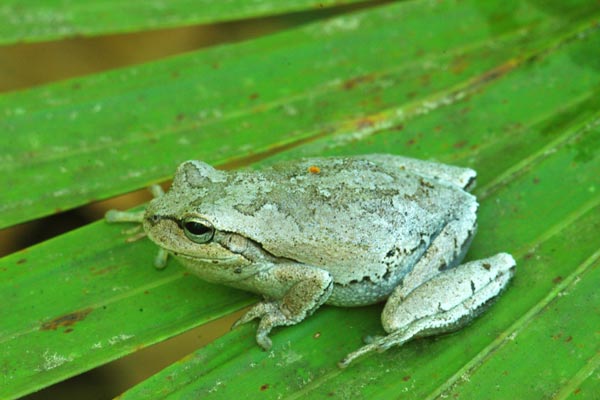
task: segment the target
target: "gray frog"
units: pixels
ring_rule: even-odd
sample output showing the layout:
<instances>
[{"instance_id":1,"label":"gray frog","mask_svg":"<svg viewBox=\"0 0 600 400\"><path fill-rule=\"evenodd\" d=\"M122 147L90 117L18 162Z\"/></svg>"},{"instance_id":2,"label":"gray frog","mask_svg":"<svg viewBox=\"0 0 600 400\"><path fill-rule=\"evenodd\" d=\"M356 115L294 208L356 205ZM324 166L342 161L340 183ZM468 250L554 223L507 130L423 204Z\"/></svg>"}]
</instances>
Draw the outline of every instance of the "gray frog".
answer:
<instances>
[{"instance_id":1,"label":"gray frog","mask_svg":"<svg viewBox=\"0 0 600 400\"><path fill-rule=\"evenodd\" d=\"M234 326L259 318L256 340L263 349L271 348L270 332L274 327L295 324L303 320L323 304L347 307L369 305L387 299L381 318L387 336L371 338L367 344L339 362L343 368L356 358L371 351L383 351L413 338L456 330L470 322L503 290L514 273L515 262L510 254L501 253L486 259L460 264L476 231L477 200L467 190L473 187L476 175L474 170L391 155L377 154L351 157L310 158L280 164L257 171L220 171L200 161L187 161L179 166L171 190L151 201L144 213L126 213L111 211L107 214L108 221L139 221L150 239L163 250L157 266L165 265L167 254L171 254L202 279L263 295L265 299L250 309Z\"/></svg>"}]
</instances>

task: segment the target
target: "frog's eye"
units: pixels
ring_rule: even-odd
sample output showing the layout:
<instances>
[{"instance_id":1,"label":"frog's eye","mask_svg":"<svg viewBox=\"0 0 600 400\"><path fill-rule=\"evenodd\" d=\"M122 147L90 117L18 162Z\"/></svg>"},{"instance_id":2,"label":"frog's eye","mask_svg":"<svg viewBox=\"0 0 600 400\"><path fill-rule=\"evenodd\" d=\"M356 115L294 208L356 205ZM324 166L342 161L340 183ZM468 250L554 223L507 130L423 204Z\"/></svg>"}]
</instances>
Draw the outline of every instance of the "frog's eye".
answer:
<instances>
[{"instance_id":1,"label":"frog's eye","mask_svg":"<svg viewBox=\"0 0 600 400\"><path fill-rule=\"evenodd\" d=\"M195 217L189 217L184 219L182 224L184 232L187 238L196 243L201 244L206 243L212 240L214 233L214 228L210 222L201 218Z\"/></svg>"}]
</instances>

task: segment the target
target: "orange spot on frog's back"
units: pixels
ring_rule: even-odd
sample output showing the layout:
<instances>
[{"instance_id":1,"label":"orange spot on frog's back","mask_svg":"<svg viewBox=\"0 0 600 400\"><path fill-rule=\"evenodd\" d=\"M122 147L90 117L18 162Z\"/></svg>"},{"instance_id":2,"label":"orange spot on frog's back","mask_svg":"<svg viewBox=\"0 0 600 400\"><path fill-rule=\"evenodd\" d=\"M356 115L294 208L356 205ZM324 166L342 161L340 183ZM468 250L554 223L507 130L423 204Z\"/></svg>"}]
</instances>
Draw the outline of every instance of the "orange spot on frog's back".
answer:
<instances>
[{"instance_id":1,"label":"orange spot on frog's back","mask_svg":"<svg viewBox=\"0 0 600 400\"><path fill-rule=\"evenodd\" d=\"M308 172L312 174L319 174L321 170L320 167L313 165L308 168Z\"/></svg>"}]
</instances>

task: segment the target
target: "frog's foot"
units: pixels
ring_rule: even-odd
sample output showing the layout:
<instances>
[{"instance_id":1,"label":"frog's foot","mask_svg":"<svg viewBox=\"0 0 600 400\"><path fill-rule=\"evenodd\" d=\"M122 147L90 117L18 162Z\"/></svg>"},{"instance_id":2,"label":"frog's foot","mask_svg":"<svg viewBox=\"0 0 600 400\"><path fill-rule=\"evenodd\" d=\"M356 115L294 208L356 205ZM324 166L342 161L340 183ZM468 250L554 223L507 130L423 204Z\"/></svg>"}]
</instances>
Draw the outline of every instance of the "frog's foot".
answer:
<instances>
[{"instance_id":1,"label":"frog's foot","mask_svg":"<svg viewBox=\"0 0 600 400\"><path fill-rule=\"evenodd\" d=\"M350 353L337 364L341 368L346 368L352 361L369 353L376 352L382 353L391 347L395 345L399 346L414 337L414 333L411 333L403 331L397 331L385 336L367 336L365 339L366 345Z\"/></svg>"},{"instance_id":2,"label":"frog's foot","mask_svg":"<svg viewBox=\"0 0 600 400\"><path fill-rule=\"evenodd\" d=\"M131 212L129 211L120 211L112 209L106 212L105 217L106 221L110 223L132 222L141 223L143 222L144 215L144 211ZM165 194L162 187L156 184L149 186L148 190L149 190L155 198L160 197Z\"/></svg>"},{"instance_id":3,"label":"frog's foot","mask_svg":"<svg viewBox=\"0 0 600 400\"><path fill-rule=\"evenodd\" d=\"M130 235L126 240L126 242L134 242L146 236L145 232L141 230L145 212L143 211L132 212L128 211L122 211L111 209L106 212L105 219L108 223L123 223L132 222L140 224L133 229L126 231L125 234ZM154 264L157 269L164 269L167 263L168 255L165 249L160 248L154 260ZM148 187L154 198L162 196L165 193L159 185L153 185Z\"/></svg>"},{"instance_id":4,"label":"frog's foot","mask_svg":"<svg viewBox=\"0 0 600 400\"><path fill-rule=\"evenodd\" d=\"M300 321L299 319L295 319L285 315L278 301L264 301L252 307L249 311L233 324L232 329L258 318L261 320L257 329L256 340L260 347L267 351L272 347L272 342L268 335L273 328L277 326L291 325Z\"/></svg>"},{"instance_id":5,"label":"frog's foot","mask_svg":"<svg viewBox=\"0 0 600 400\"><path fill-rule=\"evenodd\" d=\"M374 351L383 352L393 346L399 346L416 337L422 337L455 331L466 325L483 312L505 287L514 273L515 262L511 255L502 253L489 258L466 263L446 271L417 287L399 302L394 299L395 291L390 297L382 315L382 324L389 335L372 339L368 344L346 356L338 365L344 368L357 358Z\"/></svg>"},{"instance_id":6,"label":"frog's foot","mask_svg":"<svg viewBox=\"0 0 600 400\"><path fill-rule=\"evenodd\" d=\"M294 264L281 264L274 265L262 272L252 276L245 282L249 287L256 286L275 288L281 288L286 291L282 298L270 298L255 305L241 318L233 325L231 329L257 318L261 319L257 328L256 341L265 351L271 348L271 342L268 336L273 327L293 325L300 322L310 315L328 299L333 289L333 279L329 272L316 267Z\"/></svg>"},{"instance_id":7,"label":"frog's foot","mask_svg":"<svg viewBox=\"0 0 600 400\"><path fill-rule=\"evenodd\" d=\"M139 240L146 237L146 232L142 230L142 224L144 216L144 211L136 212L125 212L112 209L105 212L105 220L109 223L119 223L134 222L140 224L132 228L122 231L123 234L127 235L126 242L131 243Z\"/></svg>"},{"instance_id":8,"label":"frog's foot","mask_svg":"<svg viewBox=\"0 0 600 400\"><path fill-rule=\"evenodd\" d=\"M117 223L128 222L143 223L144 211L134 212L120 211L113 209L106 211L105 220L109 223Z\"/></svg>"},{"instance_id":9,"label":"frog's foot","mask_svg":"<svg viewBox=\"0 0 600 400\"><path fill-rule=\"evenodd\" d=\"M161 270L165 268L167 264L169 254L165 249L161 248L159 248L157 253L154 259L154 264L155 268Z\"/></svg>"},{"instance_id":10,"label":"frog's foot","mask_svg":"<svg viewBox=\"0 0 600 400\"><path fill-rule=\"evenodd\" d=\"M337 364L341 368L346 368L352 361L365 355L374 352L383 353L393 346L400 346L406 342L416 337L421 336L420 333L424 331L424 326L420 324L416 324L393 332L388 335L380 336L368 336L363 339L366 345L350 353Z\"/></svg>"}]
</instances>

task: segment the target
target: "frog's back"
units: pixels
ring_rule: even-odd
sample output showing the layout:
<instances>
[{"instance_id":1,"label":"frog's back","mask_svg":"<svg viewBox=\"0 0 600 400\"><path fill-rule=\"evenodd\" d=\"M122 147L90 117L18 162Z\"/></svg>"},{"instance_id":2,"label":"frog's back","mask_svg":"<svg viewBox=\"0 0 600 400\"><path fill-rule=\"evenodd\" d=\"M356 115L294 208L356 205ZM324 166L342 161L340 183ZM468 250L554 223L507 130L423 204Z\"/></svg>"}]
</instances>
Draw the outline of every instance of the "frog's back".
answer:
<instances>
[{"instance_id":1,"label":"frog's back","mask_svg":"<svg viewBox=\"0 0 600 400\"><path fill-rule=\"evenodd\" d=\"M257 172L243 171L229 173L219 197L212 198L211 193L220 193L208 189L204 198L198 201L198 211L208 214L219 229L238 233L258 242L267 251L276 256L327 269L333 276L336 283L346 285L368 279L372 281L389 279L393 275L401 278L420 257L432 238L439 232L456 211L452 205L470 201L476 204L472 196L457 186L433 179L373 158L350 157L346 158L312 158L274 166Z\"/></svg>"}]
</instances>

